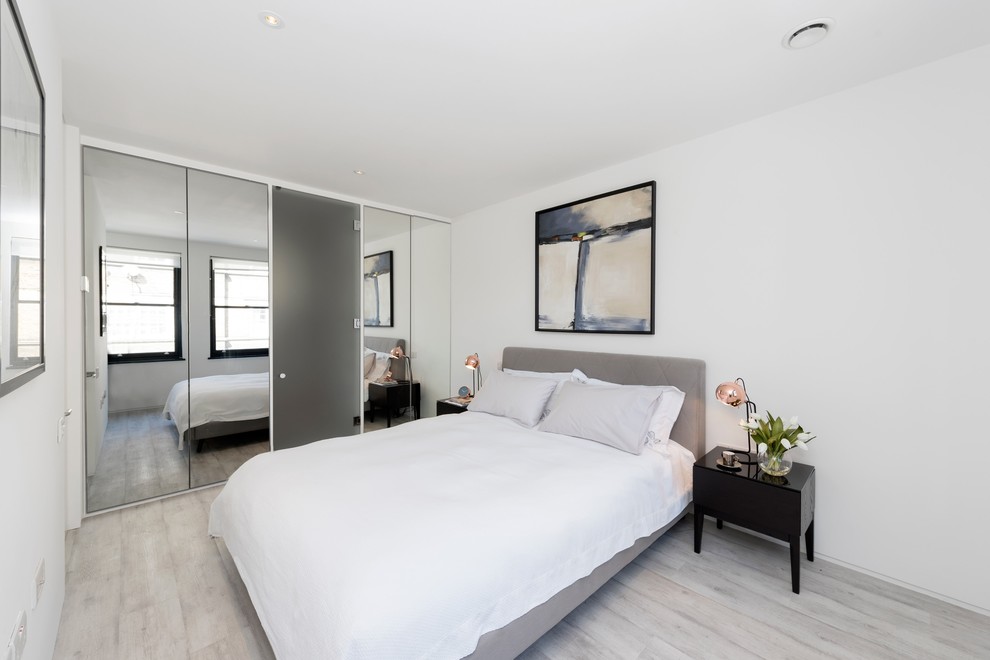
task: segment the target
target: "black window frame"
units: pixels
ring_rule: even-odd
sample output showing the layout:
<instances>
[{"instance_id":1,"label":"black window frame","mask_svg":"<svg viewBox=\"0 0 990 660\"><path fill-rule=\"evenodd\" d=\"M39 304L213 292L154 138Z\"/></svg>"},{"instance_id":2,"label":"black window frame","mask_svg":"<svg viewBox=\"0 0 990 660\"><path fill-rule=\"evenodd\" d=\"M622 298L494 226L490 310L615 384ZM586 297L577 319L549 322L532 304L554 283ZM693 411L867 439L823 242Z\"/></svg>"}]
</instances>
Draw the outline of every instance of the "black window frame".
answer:
<instances>
[{"instance_id":1,"label":"black window frame","mask_svg":"<svg viewBox=\"0 0 990 660\"><path fill-rule=\"evenodd\" d=\"M175 351L120 354L116 354L108 351L108 364L118 364L183 361L182 326L182 290L181 283L182 277L181 256L180 265L173 268L174 334ZM106 277L103 271L108 261L106 253L102 251L101 275L103 275L100 291L101 327L108 331L104 334L109 334L108 320L110 316L108 312L111 306L128 307L166 307L170 305L137 303L112 303L106 300Z\"/></svg>"},{"instance_id":2,"label":"black window frame","mask_svg":"<svg viewBox=\"0 0 990 660\"><path fill-rule=\"evenodd\" d=\"M215 292L215 271L214 260L219 259L224 259L232 261L240 261L260 263L266 263L260 260L232 257L210 257L209 292L209 302L210 350L209 359L224 359L254 357L265 357L269 356L270 341L269 337L269 347L248 349L231 349L217 350L216 345L216 325L217 321L216 312L217 308L224 309L261 309L270 310L270 304L264 307L245 305L216 305Z\"/></svg>"}]
</instances>

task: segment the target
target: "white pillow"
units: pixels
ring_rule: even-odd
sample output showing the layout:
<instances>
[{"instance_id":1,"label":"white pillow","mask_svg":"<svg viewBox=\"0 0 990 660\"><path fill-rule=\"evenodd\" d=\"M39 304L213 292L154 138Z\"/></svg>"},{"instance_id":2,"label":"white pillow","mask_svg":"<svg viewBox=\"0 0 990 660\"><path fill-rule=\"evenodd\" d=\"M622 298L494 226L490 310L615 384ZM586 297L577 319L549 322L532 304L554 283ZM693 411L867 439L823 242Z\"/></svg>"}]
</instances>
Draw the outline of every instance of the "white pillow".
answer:
<instances>
[{"instance_id":1,"label":"white pillow","mask_svg":"<svg viewBox=\"0 0 990 660\"><path fill-rule=\"evenodd\" d=\"M390 354L376 351L373 351L375 358L374 364L369 372L367 372L365 376L367 380L373 381L377 381L385 374L389 367L391 358Z\"/></svg>"},{"instance_id":2,"label":"white pillow","mask_svg":"<svg viewBox=\"0 0 990 660\"><path fill-rule=\"evenodd\" d=\"M569 435L599 442L633 454L640 454L647 441L651 421L662 395L647 388L621 388L610 385L588 385L574 381L564 382L555 406L540 425L539 431Z\"/></svg>"},{"instance_id":3,"label":"white pillow","mask_svg":"<svg viewBox=\"0 0 990 660\"><path fill-rule=\"evenodd\" d=\"M573 370L569 372L540 372L510 369L504 367L503 371L506 373L523 377L551 379L557 381L556 388L549 398L546 405L543 415L544 418L554 406L564 382L581 378L588 378L580 370Z\"/></svg>"},{"instance_id":4,"label":"white pillow","mask_svg":"<svg viewBox=\"0 0 990 660\"><path fill-rule=\"evenodd\" d=\"M647 386L618 384L591 378L579 370L574 370L576 380L589 385L608 386L622 388L646 388L657 392L661 395L659 404L656 409L650 424L650 430L653 434L655 441L663 443L669 441L672 428L676 421L685 399L685 393L674 386Z\"/></svg>"},{"instance_id":5,"label":"white pillow","mask_svg":"<svg viewBox=\"0 0 990 660\"><path fill-rule=\"evenodd\" d=\"M518 376L495 370L487 379L468 406L468 411L483 412L514 419L529 427L535 426L540 420L547 401L557 385L558 381L543 378Z\"/></svg>"}]
</instances>

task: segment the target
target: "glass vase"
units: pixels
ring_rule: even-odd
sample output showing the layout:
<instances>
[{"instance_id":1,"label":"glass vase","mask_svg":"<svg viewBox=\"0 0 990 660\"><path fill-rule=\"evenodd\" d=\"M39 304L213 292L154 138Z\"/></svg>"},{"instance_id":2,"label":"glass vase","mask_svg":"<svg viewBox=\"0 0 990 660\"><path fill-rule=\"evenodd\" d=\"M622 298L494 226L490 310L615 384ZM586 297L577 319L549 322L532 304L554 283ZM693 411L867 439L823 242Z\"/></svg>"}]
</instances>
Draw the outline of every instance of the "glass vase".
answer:
<instances>
[{"instance_id":1,"label":"glass vase","mask_svg":"<svg viewBox=\"0 0 990 660\"><path fill-rule=\"evenodd\" d=\"M792 467L792 463L791 459L787 457L786 452L774 453L764 452L758 454L757 458L760 469L767 474L773 476L783 476L789 473Z\"/></svg>"}]
</instances>

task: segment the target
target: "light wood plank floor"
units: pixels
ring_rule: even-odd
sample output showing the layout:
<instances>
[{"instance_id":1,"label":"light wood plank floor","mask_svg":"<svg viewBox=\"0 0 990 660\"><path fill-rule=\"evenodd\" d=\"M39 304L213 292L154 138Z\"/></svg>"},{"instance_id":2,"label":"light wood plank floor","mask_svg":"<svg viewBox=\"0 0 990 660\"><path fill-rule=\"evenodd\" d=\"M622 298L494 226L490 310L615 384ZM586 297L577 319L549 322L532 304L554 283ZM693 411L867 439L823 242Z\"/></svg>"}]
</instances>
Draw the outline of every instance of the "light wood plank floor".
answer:
<instances>
[{"instance_id":1,"label":"light wood plank floor","mask_svg":"<svg viewBox=\"0 0 990 660\"><path fill-rule=\"evenodd\" d=\"M565 659L758 658L990 658L990 619L824 561L802 562L802 594L791 593L787 548L736 530L706 526L702 555L693 554L692 519L690 515L522 655L525 660ZM85 519L80 529L67 534L67 586L55 657L134 660L146 658L258 660L274 656L223 541L210 539L206 533L209 506L220 488L212 488Z\"/></svg>"}]
</instances>

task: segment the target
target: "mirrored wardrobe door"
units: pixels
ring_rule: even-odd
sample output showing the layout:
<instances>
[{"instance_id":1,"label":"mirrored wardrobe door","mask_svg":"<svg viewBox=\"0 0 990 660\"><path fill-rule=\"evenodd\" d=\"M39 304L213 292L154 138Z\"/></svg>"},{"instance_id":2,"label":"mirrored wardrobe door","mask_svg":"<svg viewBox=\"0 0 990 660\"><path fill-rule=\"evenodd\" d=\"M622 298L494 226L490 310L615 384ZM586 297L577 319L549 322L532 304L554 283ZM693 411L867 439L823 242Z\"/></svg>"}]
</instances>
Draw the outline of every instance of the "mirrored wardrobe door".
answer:
<instances>
[{"instance_id":1,"label":"mirrored wardrobe door","mask_svg":"<svg viewBox=\"0 0 990 660\"><path fill-rule=\"evenodd\" d=\"M424 417L436 414L436 401L451 396L450 371L450 330L451 324L450 305L451 255L450 224L413 216L411 220L410 250L411 254L411 309L410 348L416 368L416 375L421 384L422 408Z\"/></svg>"},{"instance_id":2,"label":"mirrored wardrobe door","mask_svg":"<svg viewBox=\"0 0 990 660\"><path fill-rule=\"evenodd\" d=\"M188 170L189 372L189 393L190 429L186 434L190 459L190 486L195 487L226 480L246 459L269 450L269 283L268 252L268 186L255 182L192 169Z\"/></svg>"},{"instance_id":3,"label":"mirrored wardrobe door","mask_svg":"<svg viewBox=\"0 0 990 660\"><path fill-rule=\"evenodd\" d=\"M410 240L411 216L404 214L365 206L363 225L363 280L362 284L364 340L362 365L364 372L364 431L370 431L414 420L423 401L417 371L418 364L411 357L411 249Z\"/></svg>"},{"instance_id":4,"label":"mirrored wardrobe door","mask_svg":"<svg viewBox=\"0 0 990 660\"><path fill-rule=\"evenodd\" d=\"M188 489L188 450L176 426L181 423L167 411L182 412L188 375L186 358L188 348L186 290L186 217L185 168L89 147L83 153L84 238L85 266L91 289L86 295L86 432L87 511L91 512Z\"/></svg>"}]
</instances>

